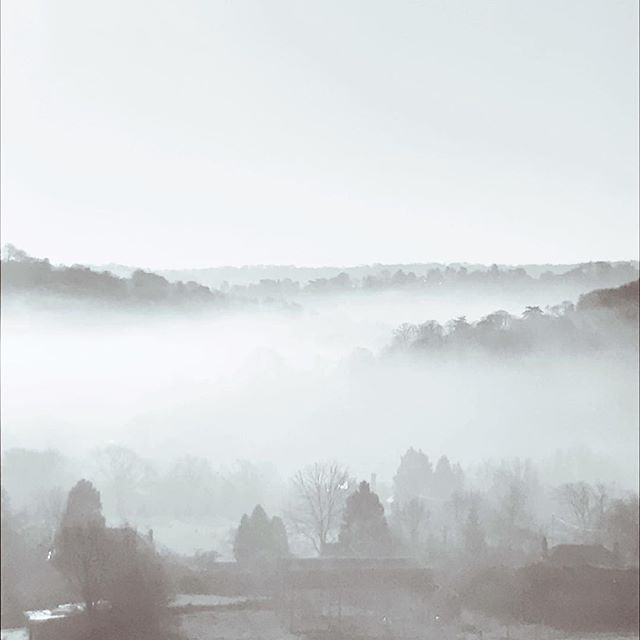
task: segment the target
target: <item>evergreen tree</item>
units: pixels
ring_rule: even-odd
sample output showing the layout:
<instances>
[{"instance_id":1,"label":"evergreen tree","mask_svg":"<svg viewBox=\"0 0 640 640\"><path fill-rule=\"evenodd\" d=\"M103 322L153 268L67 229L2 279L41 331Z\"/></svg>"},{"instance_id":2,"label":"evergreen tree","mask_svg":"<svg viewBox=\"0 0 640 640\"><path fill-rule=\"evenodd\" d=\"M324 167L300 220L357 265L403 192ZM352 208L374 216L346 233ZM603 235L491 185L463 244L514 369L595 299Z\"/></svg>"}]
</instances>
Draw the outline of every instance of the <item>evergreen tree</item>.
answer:
<instances>
[{"instance_id":1,"label":"evergreen tree","mask_svg":"<svg viewBox=\"0 0 640 640\"><path fill-rule=\"evenodd\" d=\"M102 514L102 506L100 493L89 481L82 479L71 489L68 495L66 507L62 520L61 527L65 528L79 526L86 526L92 524L105 527L105 520Z\"/></svg>"},{"instance_id":2,"label":"evergreen tree","mask_svg":"<svg viewBox=\"0 0 640 640\"><path fill-rule=\"evenodd\" d=\"M358 490L347 498L344 517L339 537L340 546L344 554L366 557L372 557L389 555L391 548L391 540L383 506L375 493L371 491L368 483L363 481L359 485Z\"/></svg>"},{"instance_id":3,"label":"evergreen tree","mask_svg":"<svg viewBox=\"0 0 640 640\"><path fill-rule=\"evenodd\" d=\"M431 463L427 455L421 451L410 448L402 457L396 474L393 479L394 487L394 501L399 505L403 504L414 498L423 498L428 495L431 489L433 471Z\"/></svg>"},{"instance_id":4,"label":"evergreen tree","mask_svg":"<svg viewBox=\"0 0 640 640\"><path fill-rule=\"evenodd\" d=\"M433 479L434 495L440 499L448 500L457 487L457 479L452 467L447 457L443 455L437 462Z\"/></svg>"},{"instance_id":5,"label":"evergreen tree","mask_svg":"<svg viewBox=\"0 0 640 640\"><path fill-rule=\"evenodd\" d=\"M254 509L250 517L250 526L249 530L250 534L250 556L253 561L263 561L273 556L273 544L271 523L269 518L263 508L258 504Z\"/></svg>"},{"instance_id":6,"label":"evergreen tree","mask_svg":"<svg viewBox=\"0 0 640 640\"><path fill-rule=\"evenodd\" d=\"M237 562L241 564L245 564L249 561L251 553L250 527L251 527L248 514L244 514L241 519L240 523L236 532L233 545L233 552Z\"/></svg>"},{"instance_id":7,"label":"evergreen tree","mask_svg":"<svg viewBox=\"0 0 640 640\"><path fill-rule=\"evenodd\" d=\"M288 542L286 530L281 519L277 517L270 519L262 507L257 505L250 516L243 515L236 533L233 548L235 557L238 563L247 566L268 563L288 555Z\"/></svg>"},{"instance_id":8,"label":"evergreen tree","mask_svg":"<svg viewBox=\"0 0 640 640\"><path fill-rule=\"evenodd\" d=\"M105 582L110 552L100 498L100 494L88 480L80 480L69 492L65 511L56 538L53 559L55 564L60 570L79 590L84 600L87 612L91 612L98 600L104 597Z\"/></svg>"},{"instance_id":9,"label":"evergreen tree","mask_svg":"<svg viewBox=\"0 0 640 640\"><path fill-rule=\"evenodd\" d=\"M18 585L20 564L24 559L24 551L22 541L18 531L15 526L14 517L11 511L8 497L3 487L1 493L0 546L0 556L2 563L2 569L0 573L0 586L1 606L0 611L2 626L19 626L23 621L22 604L19 594Z\"/></svg>"}]
</instances>

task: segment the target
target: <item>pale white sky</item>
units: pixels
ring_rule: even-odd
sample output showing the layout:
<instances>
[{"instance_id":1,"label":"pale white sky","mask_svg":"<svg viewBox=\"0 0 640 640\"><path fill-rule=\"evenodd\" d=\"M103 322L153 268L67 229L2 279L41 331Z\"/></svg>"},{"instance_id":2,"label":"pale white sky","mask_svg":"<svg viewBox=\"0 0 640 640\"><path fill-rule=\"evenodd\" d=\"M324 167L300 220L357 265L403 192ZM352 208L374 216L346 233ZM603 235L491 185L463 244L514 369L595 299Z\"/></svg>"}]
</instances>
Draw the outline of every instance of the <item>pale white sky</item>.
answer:
<instances>
[{"instance_id":1,"label":"pale white sky","mask_svg":"<svg viewBox=\"0 0 640 640\"><path fill-rule=\"evenodd\" d=\"M2 0L2 239L55 262L116 262L154 267L179 267L253 263L342 264L421 261L554 262L638 258L638 0L315 0L154 0Z\"/></svg>"}]
</instances>

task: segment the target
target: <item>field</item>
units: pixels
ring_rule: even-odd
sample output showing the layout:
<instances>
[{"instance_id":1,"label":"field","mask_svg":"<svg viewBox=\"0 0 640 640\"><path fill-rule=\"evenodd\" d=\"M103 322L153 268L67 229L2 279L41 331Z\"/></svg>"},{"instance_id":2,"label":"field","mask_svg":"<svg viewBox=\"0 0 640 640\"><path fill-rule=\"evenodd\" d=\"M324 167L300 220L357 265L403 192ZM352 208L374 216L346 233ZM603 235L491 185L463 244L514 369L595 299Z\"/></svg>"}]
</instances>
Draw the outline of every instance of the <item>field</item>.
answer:
<instances>
[{"instance_id":1,"label":"field","mask_svg":"<svg viewBox=\"0 0 640 640\"><path fill-rule=\"evenodd\" d=\"M312 632L291 634L286 628L286 624L282 624L275 612L266 610L220 610L182 614L179 618L179 636L185 640L293 640L373 640L373 638L423 640L630 640L638 638L638 634L574 634L538 625L516 625L506 626L492 619L466 612L461 618L462 622L446 625L426 625L407 634L396 634L390 629L384 630L383 625L379 625L377 633L365 635L363 627L359 633L354 620L345 621L344 628L350 628L350 633L329 632L328 627Z\"/></svg>"},{"instance_id":2,"label":"field","mask_svg":"<svg viewBox=\"0 0 640 640\"><path fill-rule=\"evenodd\" d=\"M24 628L16 628L14 629L2 629L0 632L0 640L28 640L28 631Z\"/></svg>"},{"instance_id":3,"label":"field","mask_svg":"<svg viewBox=\"0 0 640 640\"><path fill-rule=\"evenodd\" d=\"M538 625L515 625L507 626L493 619L465 611L459 622L447 625L425 625L408 630L405 626L404 633L397 632L378 621L366 620L355 615L344 619L342 635L336 630L330 632L328 623L317 625L317 631L289 633L286 623L273 610L252 608L224 608L238 603L237 599L214 596L187 596L181 595L174 604L182 607L188 604L194 607L194 611L176 615L176 640L371 640L375 639L438 640L631 640L639 638L637 634L574 634ZM16 629L5 629L0 632L0 640L28 640L27 629ZM202 611L199 607L212 607L216 610Z\"/></svg>"},{"instance_id":4,"label":"field","mask_svg":"<svg viewBox=\"0 0 640 640\"><path fill-rule=\"evenodd\" d=\"M250 640L293 640L300 637L289 634L280 624L275 613L271 611L261 611L242 610L238 611L210 611L181 615L179 629L181 637L185 640L231 640L235 639Z\"/></svg>"}]
</instances>

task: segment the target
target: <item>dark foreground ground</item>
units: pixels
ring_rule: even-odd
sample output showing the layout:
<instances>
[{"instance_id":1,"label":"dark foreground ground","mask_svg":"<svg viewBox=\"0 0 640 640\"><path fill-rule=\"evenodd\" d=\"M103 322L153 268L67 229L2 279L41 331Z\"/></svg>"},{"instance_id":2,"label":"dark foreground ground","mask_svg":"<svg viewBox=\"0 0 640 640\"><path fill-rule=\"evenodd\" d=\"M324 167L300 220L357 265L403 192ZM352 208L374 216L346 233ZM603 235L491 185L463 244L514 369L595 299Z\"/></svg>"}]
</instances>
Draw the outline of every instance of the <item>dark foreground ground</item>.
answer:
<instances>
[{"instance_id":1,"label":"dark foreground ground","mask_svg":"<svg viewBox=\"0 0 640 640\"><path fill-rule=\"evenodd\" d=\"M464 609L456 621L446 622L431 620L420 623L411 623L401 620L389 621L370 612L345 608L339 626L335 619L319 616L299 620L293 629L286 615L274 609L265 601L238 603L232 598L221 598L217 596L180 596L176 602L178 606L171 618L171 640L393 640L621 640L630 640L639 637L637 633L574 633L540 625L507 624L503 621ZM0 633L0 640L29 640L26 628L14 629L3 629Z\"/></svg>"},{"instance_id":2,"label":"dark foreground ground","mask_svg":"<svg viewBox=\"0 0 640 640\"><path fill-rule=\"evenodd\" d=\"M454 624L425 626L421 629L407 630L407 635L400 634L395 635L391 629L386 636L383 629L373 630L373 635L361 635L365 630L366 624L358 625L349 633L321 631L298 634L289 633L273 611L246 611L198 612L179 616L178 633L186 640L347 640L375 638L396 638L434 640L506 640L628 640L639 636L635 634L574 634L553 629L539 625L520 625L506 626L492 619L465 612L460 622ZM362 626L359 634L357 626Z\"/></svg>"}]
</instances>

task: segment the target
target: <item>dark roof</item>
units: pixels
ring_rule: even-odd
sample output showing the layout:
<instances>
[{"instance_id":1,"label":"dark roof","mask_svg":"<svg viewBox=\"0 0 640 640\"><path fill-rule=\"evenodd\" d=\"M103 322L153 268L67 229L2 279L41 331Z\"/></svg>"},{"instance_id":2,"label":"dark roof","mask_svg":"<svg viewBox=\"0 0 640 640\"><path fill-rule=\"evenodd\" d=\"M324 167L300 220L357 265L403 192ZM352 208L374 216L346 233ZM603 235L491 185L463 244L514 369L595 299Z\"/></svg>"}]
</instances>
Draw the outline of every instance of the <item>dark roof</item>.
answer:
<instances>
[{"instance_id":1,"label":"dark roof","mask_svg":"<svg viewBox=\"0 0 640 640\"><path fill-rule=\"evenodd\" d=\"M305 558L291 557L282 559L280 563L290 569L313 570L327 570L336 569L340 570L357 569L361 570L366 569L404 569L417 568L420 566L414 558L400 557L365 557L343 556L320 556L322 557Z\"/></svg>"},{"instance_id":2,"label":"dark roof","mask_svg":"<svg viewBox=\"0 0 640 640\"><path fill-rule=\"evenodd\" d=\"M549 552L548 561L558 566L569 567L589 566L598 567L615 567L619 565L617 556L600 544L587 545L571 544L563 544L553 547Z\"/></svg>"},{"instance_id":3,"label":"dark roof","mask_svg":"<svg viewBox=\"0 0 640 640\"><path fill-rule=\"evenodd\" d=\"M139 533L136 529L128 526L124 526L120 527L107 527L106 530L108 536L112 541L137 546L139 549L154 550L152 534L148 534L144 535Z\"/></svg>"},{"instance_id":4,"label":"dark roof","mask_svg":"<svg viewBox=\"0 0 640 640\"><path fill-rule=\"evenodd\" d=\"M342 557L322 557L318 558L290 558L281 560L281 566L284 570L284 578L290 587L308 589L344 587L360 589L365 588L377 588L385 590L393 588L401 588L418 591L432 591L435 587L431 571L408 558L364 558Z\"/></svg>"}]
</instances>

